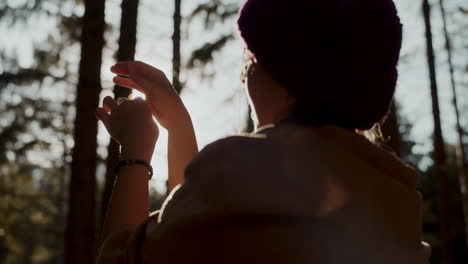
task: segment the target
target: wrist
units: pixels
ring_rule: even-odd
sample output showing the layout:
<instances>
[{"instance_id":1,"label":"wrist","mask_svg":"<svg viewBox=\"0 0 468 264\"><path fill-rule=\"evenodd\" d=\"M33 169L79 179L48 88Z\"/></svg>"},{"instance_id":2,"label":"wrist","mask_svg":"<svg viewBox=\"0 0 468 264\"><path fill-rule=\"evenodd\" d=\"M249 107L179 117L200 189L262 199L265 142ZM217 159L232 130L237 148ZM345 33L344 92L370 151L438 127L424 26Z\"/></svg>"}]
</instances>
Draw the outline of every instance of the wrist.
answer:
<instances>
[{"instance_id":1,"label":"wrist","mask_svg":"<svg viewBox=\"0 0 468 264\"><path fill-rule=\"evenodd\" d=\"M122 146L121 148L121 152L120 159L123 160L136 159L143 160L149 162L151 162L152 157L154 150L155 149L152 149L134 148L126 146Z\"/></svg>"},{"instance_id":2,"label":"wrist","mask_svg":"<svg viewBox=\"0 0 468 264\"><path fill-rule=\"evenodd\" d=\"M192 134L194 130L192 121L190 116L188 114L182 116L175 121L177 122L173 122L167 127L166 127L168 134L183 134L188 132Z\"/></svg>"},{"instance_id":3,"label":"wrist","mask_svg":"<svg viewBox=\"0 0 468 264\"><path fill-rule=\"evenodd\" d=\"M139 160L131 159L129 160L122 160L118 163L114 169L114 174L117 175L122 168L126 166L138 165L146 167L147 171L148 169L148 173L149 179L151 179L153 175L153 169L150 163L146 161L142 160Z\"/></svg>"}]
</instances>

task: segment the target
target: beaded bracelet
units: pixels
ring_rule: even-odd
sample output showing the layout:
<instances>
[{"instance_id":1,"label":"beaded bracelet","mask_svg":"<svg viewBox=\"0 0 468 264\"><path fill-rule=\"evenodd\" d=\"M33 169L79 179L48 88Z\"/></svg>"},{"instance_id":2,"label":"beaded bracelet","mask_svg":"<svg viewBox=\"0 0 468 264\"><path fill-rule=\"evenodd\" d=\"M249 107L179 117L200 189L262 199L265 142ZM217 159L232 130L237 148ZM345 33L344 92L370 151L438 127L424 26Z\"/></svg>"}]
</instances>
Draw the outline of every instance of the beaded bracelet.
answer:
<instances>
[{"instance_id":1,"label":"beaded bracelet","mask_svg":"<svg viewBox=\"0 0 468 264\"><path fill-rule=\"evenodd\" d=\"M129 165L134 165L136 164L145 166L149 171L149 179L151 179L153 175L153 169L151 165L147 162L143 160L121 160L116 166L114 170L114 174L118 174L119 170L123 167Z\"/></svg>"}]
</instances>

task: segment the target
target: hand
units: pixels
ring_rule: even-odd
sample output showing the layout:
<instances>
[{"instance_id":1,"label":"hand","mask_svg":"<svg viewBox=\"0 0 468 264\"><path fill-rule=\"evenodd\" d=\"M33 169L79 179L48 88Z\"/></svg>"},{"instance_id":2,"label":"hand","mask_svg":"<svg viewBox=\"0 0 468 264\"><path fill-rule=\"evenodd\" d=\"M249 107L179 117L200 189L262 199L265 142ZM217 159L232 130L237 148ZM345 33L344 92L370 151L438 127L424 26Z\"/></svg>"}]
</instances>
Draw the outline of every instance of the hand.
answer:
<instances>
[{"instance_id":1,"label":"hand","mask_svg":"<svg viewBox=\"0 0 468 264\"><path fill-rule=\"evenodd\" d=\"M190 117L181 99L163 72L145 63L137 61L129 61L125 62L119 62L115 65L111 67L111 71L116 74L125 76L127 77L117 76L113 79L115 84L140 91L141 92L146 95L146 98L151 111L161 125L165 128L169 130L178 128L191 118Z\"/></svg>"},{"instance_id":2,"label":"hand","mask_svg":"<svg viewBox=\"0 0 468 264\"><path fill-rule=\"evenodd\" d=\"M153 118L150 110L146 101L141 98L133 100L124 100L120 105L115 102L114 99L108 96L103 101L103 107L96 110L96 115L98 119L102 121L112 138L118 142L122 147L122 158L129 159L143 159L150 162L159 134L159 130Z\"/></svg>"}]
</instances>

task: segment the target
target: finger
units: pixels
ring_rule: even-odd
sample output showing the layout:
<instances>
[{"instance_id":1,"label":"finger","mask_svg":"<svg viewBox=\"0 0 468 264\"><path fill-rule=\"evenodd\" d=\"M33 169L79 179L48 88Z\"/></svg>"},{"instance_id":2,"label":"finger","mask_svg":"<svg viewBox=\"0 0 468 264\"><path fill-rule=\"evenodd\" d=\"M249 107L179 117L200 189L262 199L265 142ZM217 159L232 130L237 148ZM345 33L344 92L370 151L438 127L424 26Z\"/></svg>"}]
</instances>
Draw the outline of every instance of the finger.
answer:
<instances>
[{"instance_id":1,"label":"finger","mask_svg":"<svg viewBox=\"0 0 468 264\"><path fill-rule=\"evenodd\" d=\"M103 122L104 126L105 126L107 131L111 134L111 117L107 111L103 108L98 108L96 111L96 116L99 120Z\"/></svg>"},{"instance_id":2,"label":"finger","mask_svg":"<svg viewBox=\"0 0 468 264\"><path fill-rule=\"evenodd\" d=\"M118 106L119 105L120 107L121 104L127 100L127 98L125 97L119 97L116 102Z\"/></svg>"},{"instance_id":3,"label":"finger","mask_svg":"<svg viewBox=\"0 0 468 264\"><path fill-rule=\"evenodd\" d=\"M157 74L161 72L159 69L155 68L148 64L144 63L140 61L121 61L112 66L110 70L115 74L130 77L132 77L132 68L136 71L137 71L140 76L143 75L147 77L149 77L154 76L155 72Z\"/></svg>"},{"instance_id":4,"label":"finger","mask_svg":"<svg viewBox=\"0 0 468 264\"><path fill-rule=\"evenodd\" d=\"M140 61L135 61L131 62L125 63L129 74L136 73L145 78L150 78L155 75L159 75L161 72L160 70L150 65Z\"/></svg>"},{"instance_id":5,"label":"finger","mask_svg":"<svg viewBox=\"0 0 468 264\"><path fill-rule=\"evenodd\" d=\"M132 100L137 102L146 104L146 100L141 97L136 97L136 98Z\"/></svg>"},{"instance_id":6,"label":"finger","mask_svg":"<svg viewBox=\"0 0 468 264\"><path fill-rule=\"evenodd\" d=\"M116 74L126 76L130 76L130 74L128 68L128 64L132 62L127 61L123 61L117 63L110 68L111 72Z\"/></svg>"},{"instance_id":7,"label":"finger","mask_svg":"<svg viewBox=\"0 0 468 264\"><path fill-rule=\"evenodd\" d=\"M112 97L108 96L106 96L103 101L103 107L106 112L111 112L118 107L117 103L115 101Z\"/></svg>"},{"instance_id":8,"label":"finger","mask_svg":"<svg viewBox=\"0 0 468 264\"><path fill-rule=\"evenodd\" d=\"M146 90L137 84L130 78L123 77L119 76L115 76L113 79L114 84L132 89L134 89L145 94L146 94Z\"/></svg>"},{"instance_id":9,"label":"finger","mask_svg":"<svg viewBox=\"0 0 468 264\"><path fill-rule=\"evenodd\" d=\"M136 61L128 65L128 70L131 76L134 83L141 87L147 91L146 96L151 95L148 93L158 92L157 86L167 82L167 85L171 85L167 79L163 72L149 65L142 62Z\"/></svg>"}]
</instances>

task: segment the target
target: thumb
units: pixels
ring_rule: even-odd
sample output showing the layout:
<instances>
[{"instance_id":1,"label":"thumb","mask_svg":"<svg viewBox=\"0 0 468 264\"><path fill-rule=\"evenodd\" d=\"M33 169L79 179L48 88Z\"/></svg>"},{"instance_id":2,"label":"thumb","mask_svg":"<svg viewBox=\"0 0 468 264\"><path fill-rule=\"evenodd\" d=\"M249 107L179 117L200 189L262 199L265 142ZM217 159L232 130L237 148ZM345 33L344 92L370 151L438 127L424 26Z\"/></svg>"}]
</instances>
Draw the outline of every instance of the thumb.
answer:
<instances>
[{"instance_id":1,"label":"thumb","mask_svg":"<svg viewBox=\"0 0 468 264\"><path fill-rule=\"evenodd\" d=\"M106 112L104 108L98 108L95 113L97 118L98 119L103 122L104 125L107 131L112 135L111 118L110 114Z\"/></svg>"}]
</instances>

